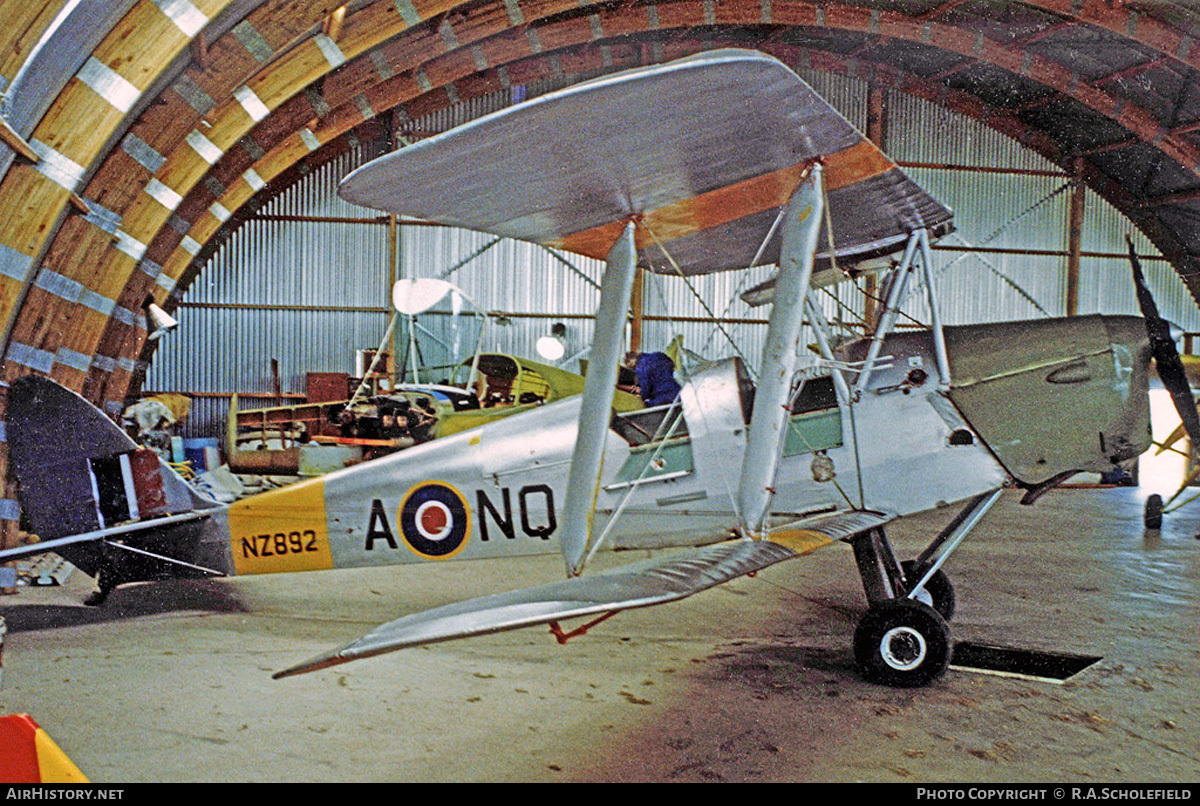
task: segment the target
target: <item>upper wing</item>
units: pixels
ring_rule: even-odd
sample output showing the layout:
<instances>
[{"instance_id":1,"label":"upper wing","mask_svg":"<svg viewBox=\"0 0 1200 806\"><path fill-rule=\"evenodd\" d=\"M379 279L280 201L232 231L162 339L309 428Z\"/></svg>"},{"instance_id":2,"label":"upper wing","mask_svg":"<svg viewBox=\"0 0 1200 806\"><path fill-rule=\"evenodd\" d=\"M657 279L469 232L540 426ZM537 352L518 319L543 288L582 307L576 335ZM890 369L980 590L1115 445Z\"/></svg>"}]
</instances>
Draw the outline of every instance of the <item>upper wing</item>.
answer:
<instances>
[{"instance_id":1,"label":"upper wing","mask_svg":"<svg viewBox=\"0 0 1200 806\"><path fill-rule=\"evenodd\" d=\"M637 245L642 266L665 273L676 270L656 242L664 246L684 273L695 274L747 267L812 160L823 158L837 256L842 262L894 251L915 228L949 231L952 213L923 191L790 69L775 58L756 51L716 50L665 64L623 72L579 84L500 111L371 162L345 177L339 193L349 201L370 207L553 246L598 258L604 258L629 219L639 220ZM777 262L778 242L774 238L759 263Z\"/></svg>"}]
</instances>

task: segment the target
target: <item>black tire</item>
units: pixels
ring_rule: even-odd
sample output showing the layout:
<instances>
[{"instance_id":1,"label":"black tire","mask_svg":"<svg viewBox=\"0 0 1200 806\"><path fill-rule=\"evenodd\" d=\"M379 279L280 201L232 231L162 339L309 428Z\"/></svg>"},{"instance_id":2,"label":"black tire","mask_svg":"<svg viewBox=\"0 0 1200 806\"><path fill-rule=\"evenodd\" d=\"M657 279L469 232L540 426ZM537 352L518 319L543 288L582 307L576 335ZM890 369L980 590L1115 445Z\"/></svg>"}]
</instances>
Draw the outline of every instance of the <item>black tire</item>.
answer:
<instances>
[{"instance_id":1,"label":"black tire","mask_svg":"<svg viewBox=\"0 0 1200 806\"><path fill-rule=\"evenodd\" d=\"M1147 529L1160 529L1162 524L1163 514L1163 500L1160 494L1152 494L1147 500L1145 505L1144 520L1144 524Z\"/></svg>"},{"instance_id":2,"label":"black tire","mask_svg":"<svg viewBox=\"0 0 1200 806\"><path fill-rule=\"evenodd\" d=\"M950 663L952 647L949 624L932 608L915 600L899 599L872 606L860 621L855 633L854 646L857 665L861 676L869 682L900 688L911 688L927 685L941 676Z\"/></svg>"},{"instance_id":3,"label":"black tire","mask_svg":"<svg viewBox=\"0 0 1200 806\"><path fill-rule=\"evenodd\" d=\"M956 595L953 585L946 574L939 568L926 584L925 589L932 601L932 606L942 617L947 622L951 621L956 610ZM913 559L900 563L908 585L915 585L922 575L918 573L917 564Z\"/></svg>"}]
</instances>

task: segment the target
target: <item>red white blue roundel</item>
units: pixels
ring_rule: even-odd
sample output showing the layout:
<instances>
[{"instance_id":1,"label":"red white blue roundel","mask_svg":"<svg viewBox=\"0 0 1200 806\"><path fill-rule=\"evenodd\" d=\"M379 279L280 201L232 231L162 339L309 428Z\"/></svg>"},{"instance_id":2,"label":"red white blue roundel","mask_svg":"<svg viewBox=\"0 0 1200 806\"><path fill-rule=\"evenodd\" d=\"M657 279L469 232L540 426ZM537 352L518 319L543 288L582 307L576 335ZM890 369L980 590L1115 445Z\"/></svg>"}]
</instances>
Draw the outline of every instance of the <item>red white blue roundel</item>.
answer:
<instances>
[{"instance_id":1,"label":"red white blue roundel","mask_svg":"<svg viewBox=\"0 0 1200 806\"><path fill-rule=\"evenodd\" d=\"M448 485L437 482L428 482L411 489L400 506L399 519L402 535L411 548L419 555L432 559L446 558L455 555L466 543L470 529L470 517L465 500L459 492Z\"/></svg>"}]
</instances>

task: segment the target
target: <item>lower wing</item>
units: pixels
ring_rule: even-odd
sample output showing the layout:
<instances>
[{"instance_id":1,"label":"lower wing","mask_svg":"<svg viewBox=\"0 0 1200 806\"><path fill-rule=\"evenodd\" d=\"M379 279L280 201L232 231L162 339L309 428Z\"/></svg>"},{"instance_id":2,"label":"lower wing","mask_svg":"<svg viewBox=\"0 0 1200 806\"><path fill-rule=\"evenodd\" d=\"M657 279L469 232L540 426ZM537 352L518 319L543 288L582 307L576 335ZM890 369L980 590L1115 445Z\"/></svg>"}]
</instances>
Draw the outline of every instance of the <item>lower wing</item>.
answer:
<instances>
[{"instance_id":1,"label":"lower wing","mask_svg":"<svg viewBox=\"0 0 1200 806\"><path fill-rule=\"evenodd\" d=\"M806 519L774 530L770 540L741 539L693 549L599 573L520 590L473 599L406 616L380 626L355 641L274 674L275 680L415 646L556 622L563 620L672 602L840 540L845 540L891 521L890 516L868 511L849 511Z\"/></svg>"}]
</instances>

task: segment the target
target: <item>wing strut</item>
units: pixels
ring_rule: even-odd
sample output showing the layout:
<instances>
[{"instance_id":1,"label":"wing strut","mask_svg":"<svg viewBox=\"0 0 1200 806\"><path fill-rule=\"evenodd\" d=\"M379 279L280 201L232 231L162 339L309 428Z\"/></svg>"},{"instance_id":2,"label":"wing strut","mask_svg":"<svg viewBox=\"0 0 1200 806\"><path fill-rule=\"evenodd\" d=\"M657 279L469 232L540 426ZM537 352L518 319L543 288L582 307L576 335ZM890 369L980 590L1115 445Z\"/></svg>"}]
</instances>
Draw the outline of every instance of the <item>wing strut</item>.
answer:
<instances>
[{"instance_id":1,"label":"wing strut","mask_svg":"<svg viewBox=\"0 0 1200 806\"><path fill-rule=\"evenodd\" d=\"M941 386L946 389L951 384L951 378L948 355L935 291L933 269L933 261L928 230L920 230L918 233L920 250L922 255L923 278L926 288L927 303L930 310L930 319Z\"/></svg>"},{"instance_id":2,"label":"wing strut","mask_svg":"<svg viewBox=\"0 0 1200 806\"><path fill-rule=\"evenodd\" d=\"M763 355L738 495L739 508L747 535L762 535L773 492L777 469L786 436L789 412L786 407L797 365L797 346L810 284L823 211L822 167L815 163L788 203L783 225L780 267Z\"/></svg>"},{"instance_id":3,"label":"wing strut","mask_svg":"<svg viewBox=\"0 0 1200 806\"><path fill-rule=\"evenodd\" d=\"M623 343L626 315L629 308L637 262L634 222L629 222L609 252L601 289L601 298L596 317L595 332L582 399L578 435L570 467L560 542L568 575L574 577L582 572L599 488L606 437L611 419L611 411Z\"/></svg>"}]
</instances>

